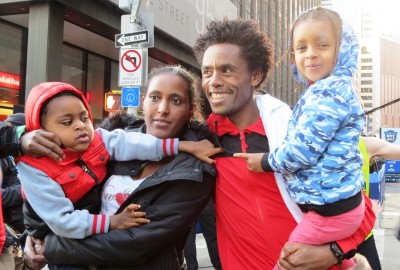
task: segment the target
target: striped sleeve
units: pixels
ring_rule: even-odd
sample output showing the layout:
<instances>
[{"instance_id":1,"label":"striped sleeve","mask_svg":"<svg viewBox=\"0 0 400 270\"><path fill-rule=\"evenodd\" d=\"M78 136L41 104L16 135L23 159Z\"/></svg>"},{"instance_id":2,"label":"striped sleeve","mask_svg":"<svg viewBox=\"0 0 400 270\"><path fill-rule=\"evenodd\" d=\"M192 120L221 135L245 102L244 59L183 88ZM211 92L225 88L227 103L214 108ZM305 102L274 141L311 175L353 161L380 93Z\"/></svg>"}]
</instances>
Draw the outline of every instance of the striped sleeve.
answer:
<instances>
[{"instance_id":1,"label":"striped sleeve","mask_svg":"<svg viewBox=\"0 0 400 270\"><path fill-rule=\"evenodd\" d=\"M162 139L162 148L163 156L165 157L172 156L176 156L178 153L178 149L179 139L177 138L168 138L166 139Z\"/></svg>"},{"instance_id":2,"label":"striped sleeve","mask_svg":"<svg viewBox=\"0 0 400 270\"><path fill-rule=\"evenodd\" d=\"M92 226L90 235L91 235L109 232L110 216L102 214L98 215L91 215L92 221Z\"/></svg>"}]
</instances>

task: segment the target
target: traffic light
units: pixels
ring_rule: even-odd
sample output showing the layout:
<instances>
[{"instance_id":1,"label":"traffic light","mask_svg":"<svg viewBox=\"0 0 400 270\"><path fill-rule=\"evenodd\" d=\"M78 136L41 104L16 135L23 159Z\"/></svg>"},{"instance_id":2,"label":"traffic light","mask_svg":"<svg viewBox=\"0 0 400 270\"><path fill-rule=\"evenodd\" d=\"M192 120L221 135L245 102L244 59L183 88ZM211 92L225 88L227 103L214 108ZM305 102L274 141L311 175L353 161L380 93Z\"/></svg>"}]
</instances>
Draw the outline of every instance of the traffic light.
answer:
<instances>
[{"instance_id":1,"label":"traffic light","mask_svg":"<svg viewBox=\"0 0 400 270\"><path fill-rule=\"evenodd\" d=\"M105 93L105 110L109 112L113 112L122 110L121 103L121 94L119 93Z\"/></svg>"}]
</instances>

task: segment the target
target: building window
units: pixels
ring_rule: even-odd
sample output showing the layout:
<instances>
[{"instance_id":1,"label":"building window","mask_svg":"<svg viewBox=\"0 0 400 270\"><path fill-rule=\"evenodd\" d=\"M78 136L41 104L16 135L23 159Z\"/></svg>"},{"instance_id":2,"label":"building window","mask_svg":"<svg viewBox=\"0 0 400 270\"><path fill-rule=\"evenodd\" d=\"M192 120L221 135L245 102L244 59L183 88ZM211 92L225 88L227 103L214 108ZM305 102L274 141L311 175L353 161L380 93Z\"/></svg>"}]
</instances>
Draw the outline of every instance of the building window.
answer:
<instances>
[{"instance_id":1,"label":"building window","mask_svg":"<svg viewBox=\"0 0 400 270\"><path fill-rule=\"evenodd\" d=\"M361 85L371 85L372 84L372 80L368 80L364 81L361 81Z\"/></svg>"},{"instance_id":2,"label":"building window","mask_svg":"<svg viewBox=\"0 0 400 270\"><path fill-rule=\"evenodd\" d=\"M364 107L367 108L372 108L372 103L364 103Z\"/></svg>"},{"instance_id":3,"label":"building window","mask_svg":"<svg viewBox=\"0 0 400 270\"><path fill-rule=\"evenodd\" d=\"M70 84L80 90L84 89L83 85L83 81L86 75L85 71L83 69L83 62L84 55L83 51L69 46L63 46L62 63L62 76L61 74L62 81Z\"/></svg>"},{"instance_id":4,"label":"building window","mask_svg":"<svg viewBox=\"0 0 400 270\"><path fill-rule=\"evenodd\" d=\"M372 93L372 88L361 88L361 93Z\"/></svg>"},{"instance_id":5,"label":"building window","mask_svg":"<svg viewBox=\"0 0 400 270\"><path fill-rule=\"evenodd\" d=\"M91 106L92 115L95 121L101 121L104 117L103 118L104 104L104 98L105 88L104 90L105 83L104 79L105 77L105 58L95 55L89 54L88 59L87 85L87 89L86 96L89 102L90 108Z\"/></svg>"},{"instance_id":6,"label":"building window","mask_svg":"<svg viewBox=\"0 0 400 270\"><path fill-rule=\"evenodd\" d=\"M13 105L19 104L19 98L21 86L21 80L22 54L22 41L24 33L22 29L9 24L0 22L0 120L4 120L8 115L13 113Z\"/></svg>"},{"instance_id":7,"label":"building window","mask_svg":"<svg viewBox=\"0 0 400 270\"><path fill-rule=\"evenodd\" d=\"M372 70L372 66L361 66L361 70Z\"/></svg>"},{"instance_id":8,"label":"building window","mask_svg":"<svg viewBox=\"0 0 400 270\"><path fill-rule=\"evenodd\" d=\"M371 63L372 62L372 58L363 58L362 60L361 58L361 63Z\"/></svg>"},{"instance_id":9,"label":"building window","mask_svg":"<svg viewBox=\"0 0 400 270\"><path fill-rule=\"evenodd\" d=\"M372 96L361 96L361 99L364 100L372 100Z\"/></svg>"},{"instance_id":10,"label":"building window","mask_svg":"<svg viewBox=\"0 0 400 270\"><path fill-rule=\"evenodd\" d=\"M361 73L361 77L372 77L372 73Z\"/></svg>"}]
</instances>

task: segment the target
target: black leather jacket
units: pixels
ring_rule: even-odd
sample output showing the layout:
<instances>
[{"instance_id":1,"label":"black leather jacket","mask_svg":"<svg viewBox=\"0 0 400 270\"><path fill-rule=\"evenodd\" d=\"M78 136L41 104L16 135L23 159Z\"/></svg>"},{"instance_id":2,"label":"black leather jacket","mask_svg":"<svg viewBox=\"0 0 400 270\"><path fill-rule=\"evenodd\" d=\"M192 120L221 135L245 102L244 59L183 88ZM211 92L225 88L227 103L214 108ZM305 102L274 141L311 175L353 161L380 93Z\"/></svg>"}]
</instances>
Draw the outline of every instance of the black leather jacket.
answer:
<instances>
[{"instance_id":1,"label":"black leather jacket","mask_svg":"<svg viewBox=\"0 0 400 270\"><path fill-rule=\"evenodd\" d=\"M158 269L171 270L180 269L183 261L182 251L191 225L207 203L214 190L216 169L212 165L206 164L186 153L180 153L170 162L150 176L137 188L120 208L121 211L128 203L138 203L146 213L151 222L147 224L125 230L114 230L104 234L95 235L82 240L76 240L63 238L50 234L45 238L46 244L44 254L49 263L56 264L71 264L98 265L100 269ZM117 162L111 165L110 172L115 175L134 175L139 172L141 161ZM208 128L203 126L199 130L194 127L185 133L183 140L200 140L205 138L206 132L202 128Z\"/></svg>"}]
</instances>

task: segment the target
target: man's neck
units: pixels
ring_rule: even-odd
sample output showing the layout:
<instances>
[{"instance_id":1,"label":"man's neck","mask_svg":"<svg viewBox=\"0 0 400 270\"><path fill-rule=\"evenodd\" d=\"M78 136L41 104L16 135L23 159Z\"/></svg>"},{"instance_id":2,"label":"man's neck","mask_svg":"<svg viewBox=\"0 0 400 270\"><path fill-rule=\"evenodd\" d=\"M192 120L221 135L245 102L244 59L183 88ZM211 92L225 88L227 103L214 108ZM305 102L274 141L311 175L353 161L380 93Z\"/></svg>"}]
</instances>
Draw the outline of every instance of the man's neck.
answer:
<instances>
[{"instance_id":1,"label":"man's neck","mask_svg":"<svg viewBox=\"0 0 400 270\"><path fill-rule=\"evenodd\" d=\"M255 101L253 99L252 102L248 104L244 107L240 111L233 115L228 116L228 117L233 124L240 130L242 130L248 126L257 122L259 117L259 111Z\"/></svg>"}]
</instances>

